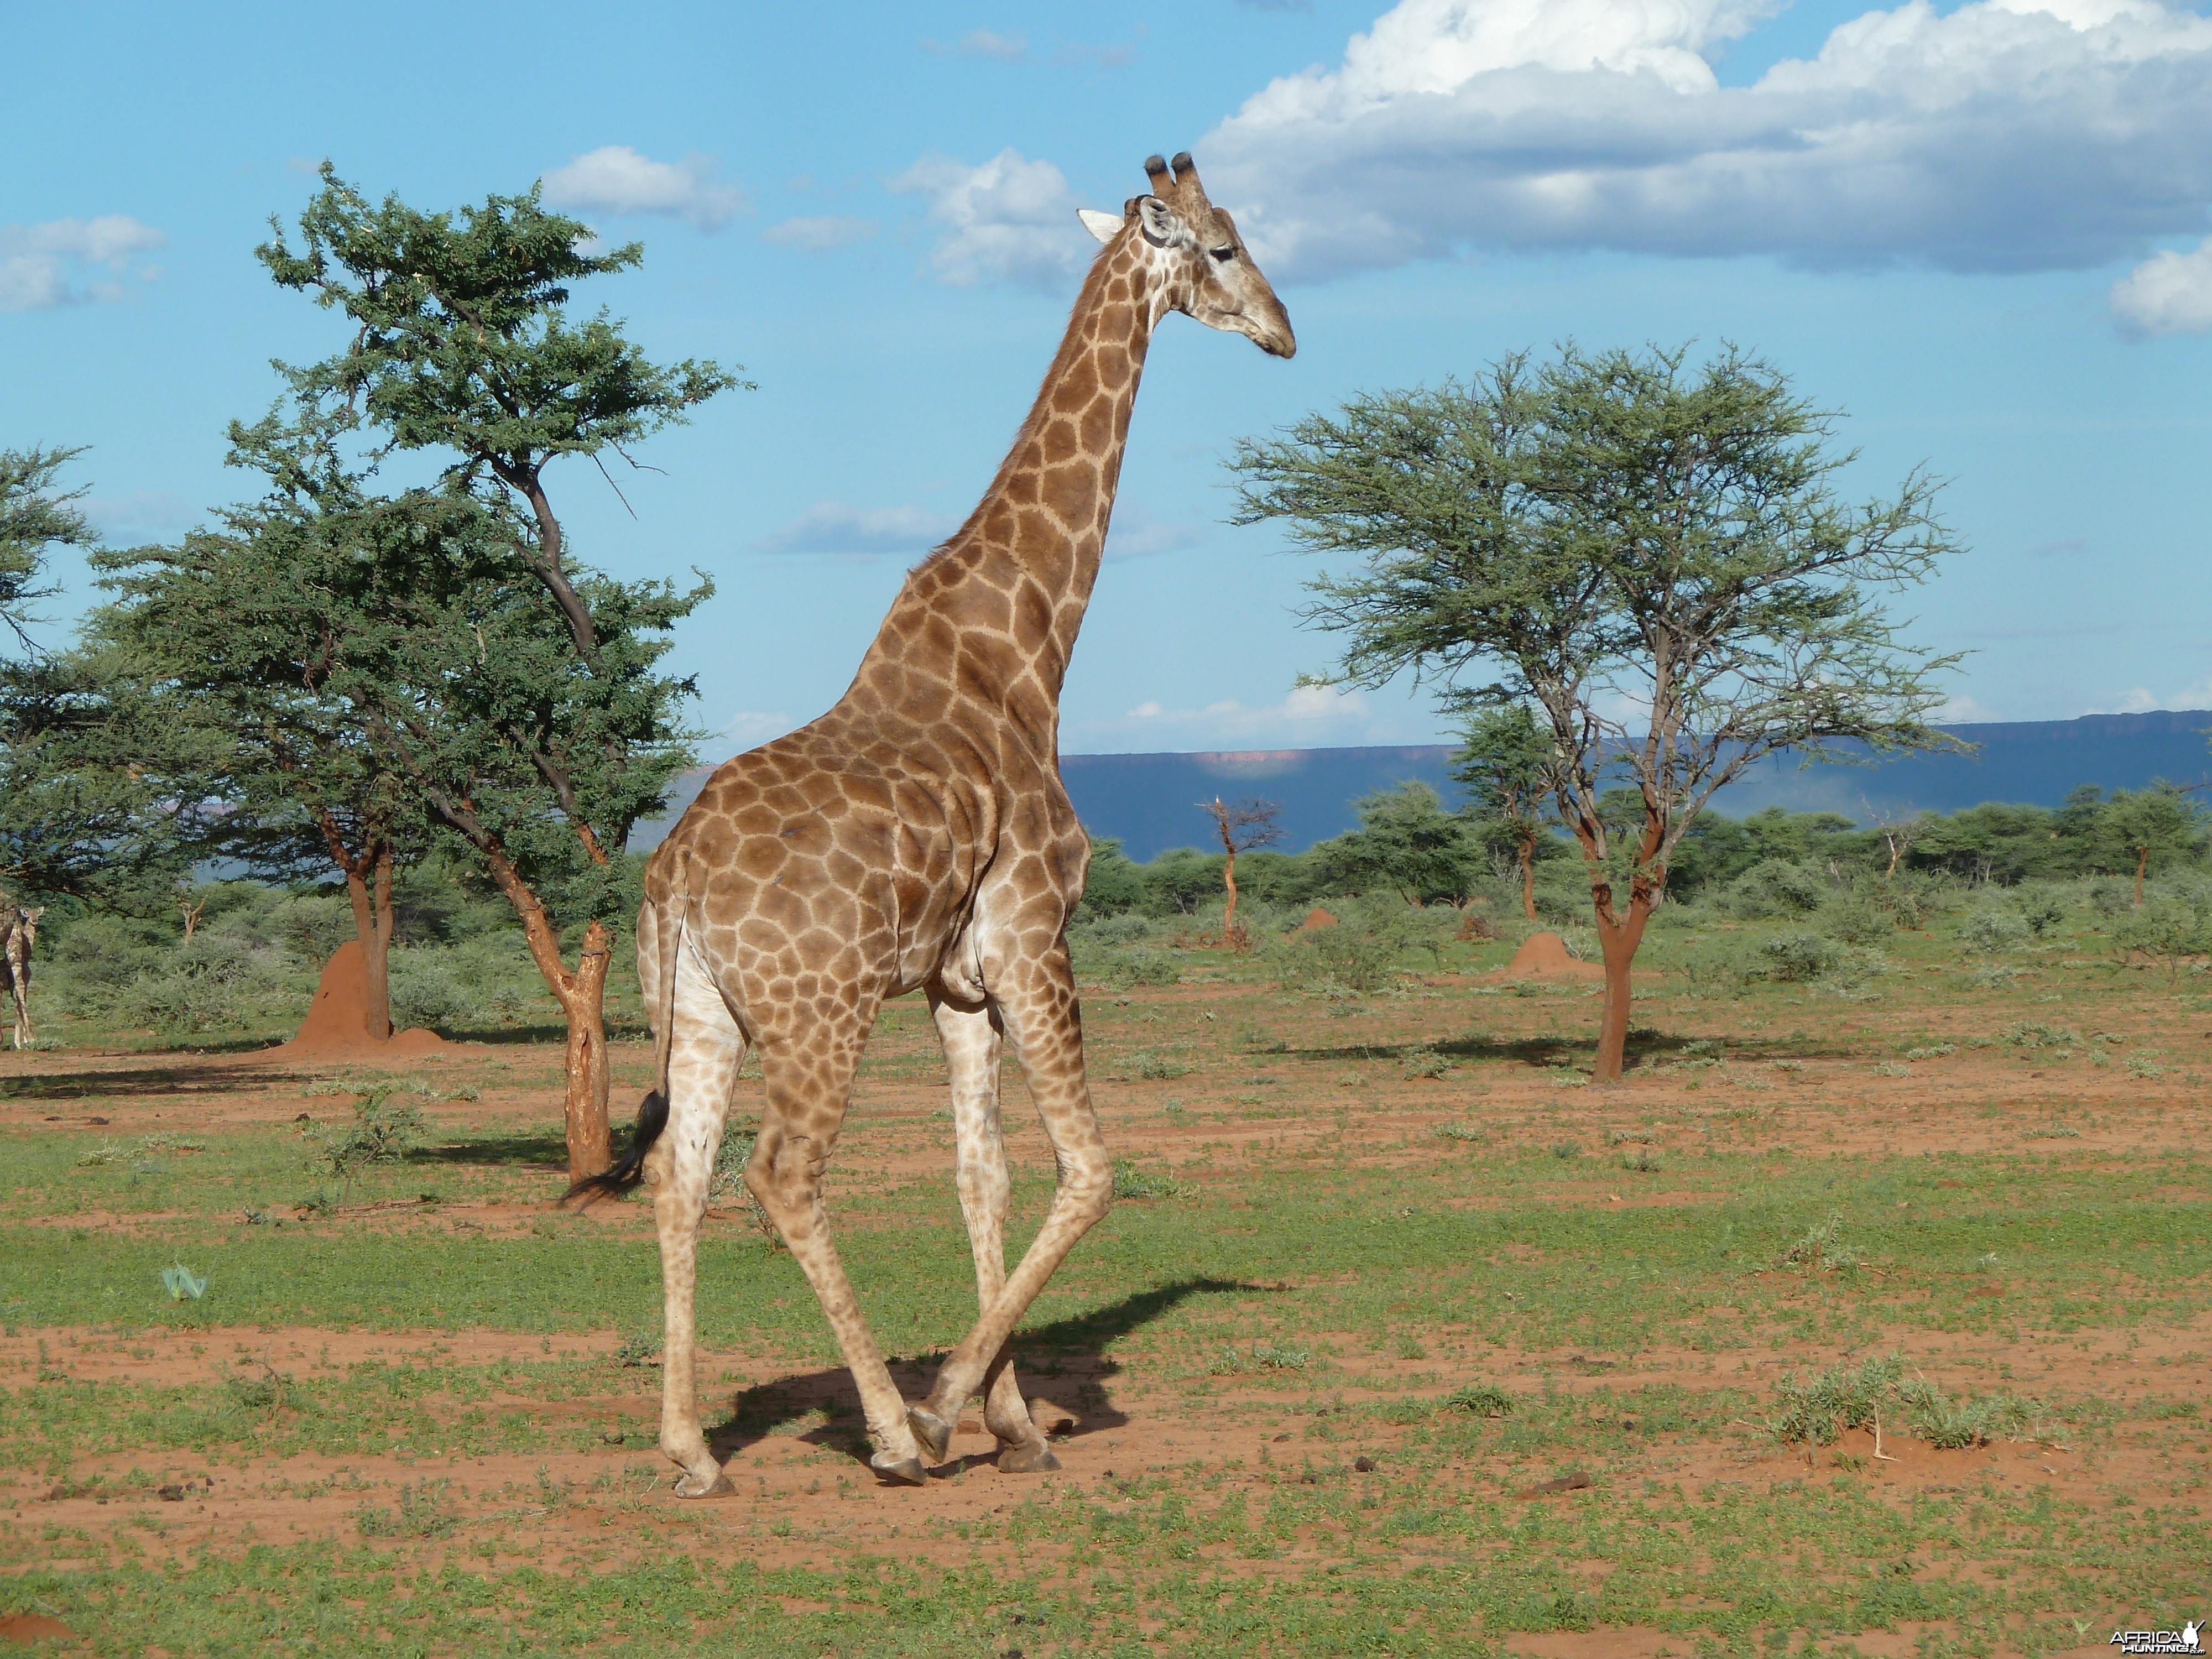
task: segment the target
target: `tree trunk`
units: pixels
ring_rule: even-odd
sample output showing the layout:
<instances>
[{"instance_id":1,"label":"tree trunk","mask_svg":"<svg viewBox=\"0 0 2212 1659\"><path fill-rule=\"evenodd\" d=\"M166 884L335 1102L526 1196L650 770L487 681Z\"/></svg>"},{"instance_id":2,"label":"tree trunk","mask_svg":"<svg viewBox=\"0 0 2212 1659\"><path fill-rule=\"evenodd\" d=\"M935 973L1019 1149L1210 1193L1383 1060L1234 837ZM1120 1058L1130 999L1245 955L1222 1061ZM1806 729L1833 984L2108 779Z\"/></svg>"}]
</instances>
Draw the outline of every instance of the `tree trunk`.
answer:
<instances>
[{"instance_id":1,"label":"tree trunk","mask_svg":"<svg viewBox=\"0 0 2212 1659\"><path fill-rule=\"evenodd\" d=\"M1233 943L1235 933L1235 914L1237 900L1237 890L1234 878L1236 850L1231 846L1227 853L1224 866L1224 880L1226 893L1223 938L1224 945Z\"/></svg>"},{"instance_id":2,"label":"tree trunk","mask_svg":"<svg viewBox=\"0 0 2212 1659\"><path fill-rule=\"evenodd\" d=\"M1615 1083L1622 1077L1632 1005L1631 968L1652 908L1650 891L1641 880L1632 884L1631 901L1626 916L1613 915L1609 887L1601 886L1595 907L1597 925L1606 973L1603 1009L1592 1083Z\"/></svg>"},{"instance_id":3,"label":"tree trunk","mask_svg":"<svg viewBox=\"0 0 2212 1659\"><path fill-rule=\"evenodd\" d=\"M1534 896L1534 865L1536 840L1533 835L1523 836L1520 845L1519 856L1524 915L1528 921L1534 921L1538 919Z\"/></svg>"},{"instance_id":4,"label":"tree trunk","mask_svg":"<svg viewBox=\"0 0 2212 1659\"><path fill-rule=\"evenodd\" d=\"M2138 849L2138 860L2135 879L2133 908L2140 908L2142 902L2144 879L2149 848L2146 846Z\"/></svg>"},{"instance_id":5,"label":"tree trunk","mask_svg":"<svg viewBox=\"0 0 2212 1659\"><path fill-rule=\"evenodd\" d=\"M532 958L562 1010L567 1026L564 1127L571 1184L608 1170L613 1163L608 1108L611 1082L604 1019L604 999L613 935L605 922L594 920L586 928L578 968L572 973L562 960L557 935L542 905L496 843L483 848L490 873L521 919Z\"/></svg>"},{"instance_id":6,"label":"tree trunk","mask_svg":"<svg viewBox=\"0 0 2212 1659\"><path fill-rule=\"evenodd\" d=\"M572 1182L611 1168L613 1162L609 1112L611 1072L604 1021L605 988L611 961L612 933L603 922L594 921L587 927L577 970L569 977L569 994L562 999L568 1025L565 1049L566 1082L564 1126Z\"/></svg>"},{"instance_id":7,"label":"tree trunk","mask_svg":"<svg viewBox=\"0 0 2212 1659\"><path fill-rule=\"evenodd\" d=\"M388 1038L393 1031L390 1013L388 963L392 932L392 855L388 848L380 848L375 858L374 890L363 878L361 863L345 869L347 886L362 955L368 995L366 1022L369 1033L379 1039Z\"/></svg>"}]
</instances>

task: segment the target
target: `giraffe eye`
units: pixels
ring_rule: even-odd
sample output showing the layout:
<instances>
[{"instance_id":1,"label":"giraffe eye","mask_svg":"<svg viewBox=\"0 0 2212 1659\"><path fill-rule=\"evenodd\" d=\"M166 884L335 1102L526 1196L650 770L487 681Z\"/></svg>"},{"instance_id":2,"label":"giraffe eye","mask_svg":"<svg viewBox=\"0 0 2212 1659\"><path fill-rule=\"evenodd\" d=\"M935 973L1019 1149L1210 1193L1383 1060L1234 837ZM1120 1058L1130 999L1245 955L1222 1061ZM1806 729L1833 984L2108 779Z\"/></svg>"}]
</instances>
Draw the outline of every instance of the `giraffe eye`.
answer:
<instances>
[{"instance_id":1,"label":"giraffe eye","mask_svg":"<svg viewBox=\"0 0 2212 1659\"><path fill-rule=\"evenodd\" d=\"M1212 257L1218 262L1225 263L1234 258L1238 251L1234 244L1212 249Z\"/></svg>"}]
</instances>

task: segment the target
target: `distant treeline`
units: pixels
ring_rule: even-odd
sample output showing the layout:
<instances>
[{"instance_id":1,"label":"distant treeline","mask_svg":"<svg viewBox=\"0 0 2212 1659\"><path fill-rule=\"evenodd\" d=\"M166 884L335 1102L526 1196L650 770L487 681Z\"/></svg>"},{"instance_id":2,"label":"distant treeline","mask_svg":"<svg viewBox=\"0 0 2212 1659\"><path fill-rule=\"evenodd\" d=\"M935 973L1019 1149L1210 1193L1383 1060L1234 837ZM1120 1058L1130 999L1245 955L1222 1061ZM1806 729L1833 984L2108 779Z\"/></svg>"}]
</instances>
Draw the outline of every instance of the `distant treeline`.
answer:
<instances>
[{"instance_id":1,"label":"distant treeline","mask_svg":"<svg viewBox=\"0 0 2212 1659\"><path fill-rule=\"evenodd\" d=\"M1685 835L1668 875L1668 894L1678 902L1728 884L1765 864L1832 866L1838 875L1911 872L2008 886L2025 881L2107 874L2133 878L2205 861L2209 848L2205 817L2188 792L2156 783L2141 791L2076 788L2059 809L1995 803L1863 828L1835 812L1791 812L1776 806L1738 820L1707 810ZM1412 902L1462 903L1516 882L1514 839L1504 827L1446 808L1435 790L1416 781L1358 801L1360 828L1297 853L1249 851L1237 857L1237 885L1247 896L1273 905L1308 905L1354 894L1394 892ZM1224 854L1193 848L1172 848L1140 865L1124 855L1118 840L1095 839L1083 915L1194 914L1222 896ZM1549 885L1581 873L1573 843L1555 830L1538 842L1539 866ZM1627 823L1642 810L1621 791L1607 803Z\"/></svg>"}]
</instances>

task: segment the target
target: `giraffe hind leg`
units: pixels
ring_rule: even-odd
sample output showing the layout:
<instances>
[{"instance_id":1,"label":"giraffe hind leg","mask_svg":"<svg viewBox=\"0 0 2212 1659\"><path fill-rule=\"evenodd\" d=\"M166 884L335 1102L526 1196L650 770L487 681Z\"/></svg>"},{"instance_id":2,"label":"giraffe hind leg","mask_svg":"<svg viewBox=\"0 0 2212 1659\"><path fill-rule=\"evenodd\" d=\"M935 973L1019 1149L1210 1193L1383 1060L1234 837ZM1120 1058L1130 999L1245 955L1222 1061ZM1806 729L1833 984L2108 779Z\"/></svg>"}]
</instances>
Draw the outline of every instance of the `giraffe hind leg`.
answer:
<instances>
[{"instance_id":1,"label":"giraffe hind leg","mask_svg":"<svg viewBox=\"0 0 2212 1659\"><path fill-rule=\"evenodd\" d=\"M761 1128L746 1173L746 1185L775 1223L817 1294L861 1399L866 1425L876 1447L870 1467L893 1483L919 1485L927 1478L904 1404L861 1310L830 1234L821 1185L839 1133L854 1071L875 1012L872 1003L843 1018L810 1024L803 1038L763 1039L763 1066L767 1093Z\"/></svg>"},{"instance_id":2,"label":"giraffe hind leg","mask_svg":"<svg viewBox=\"0 0 2212 1659\"><path fill-rule=\"evenodd\" d=\"M684 1470L674 1488L680 1498L718 1496L733 1490L708 1445L699 1421L696 1376L696 1286L697 1244L716 1158L745 1048L743 1034L720 994L687 949L677 959L665 1125L644 1158L644 1176L651 1187L662 1261L664 1296L662 1450Z\"/></svg>"}]
</instances>

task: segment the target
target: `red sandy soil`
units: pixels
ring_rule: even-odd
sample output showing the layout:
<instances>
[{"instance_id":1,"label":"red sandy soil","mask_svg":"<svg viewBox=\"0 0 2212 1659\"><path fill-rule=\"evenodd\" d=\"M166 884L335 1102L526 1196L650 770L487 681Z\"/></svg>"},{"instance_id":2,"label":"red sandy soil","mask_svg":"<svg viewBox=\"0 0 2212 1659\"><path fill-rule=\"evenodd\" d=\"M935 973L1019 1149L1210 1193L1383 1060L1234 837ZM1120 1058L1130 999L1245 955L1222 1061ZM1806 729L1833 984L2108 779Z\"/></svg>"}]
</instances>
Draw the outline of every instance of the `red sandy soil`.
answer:
<instances>
[{"instance_id":1,"label":"red sandy soil","mask_svg":"<svg viewBox=\"0 0 2212 1659\"><path fill-rule=\"evenodd\" d=\"M26 1644L45 1641L75 1638L76 1633L58 1620L35 1613L21 1613L0 1617L0 1639Z\"/></svg>"},{"instance_id":2,"label":"red sandy soil","mask_svg":"<svg viewBox=\"0 0 2212 1659\"><path fill-rule=\"evenodd\" d=\"M292 1041L261 1052L254 1058L287 1062L415 1056L437 1052L447 1045L434 1031L417 1028L386 1036L371 1031L368 1018L368 987L362 951L357 939L342 943L326 963L306 1018Z\"/></svg>"},{"instance_id":3,"label":"red sandy soil","mask_svg":"<svg viewBox=\"0 0 2212 1659\"><path fill-rule=\"evenodd\" d=\"M658 1373L640 1368L617 1393L547 1404L497 1393L489 1402L588 1426L601 1443L478 1458L316 1454L219 1464L183 1455L152 1471L159 1485L123 1485L143 1450L80 1459L69 1484L26 1494L39 1521L88 1528L141 1509L165 1523L143 1540L155 1557L181 1560L242 1535L279 1545L322 1539L350 1547L366 1513L394 1506L403 1486L433 1480L451 1483L443 1501L464 1522L453 1544L422 1544L417 1562L530 1561L558 1571L579 1546L637 1561L653 1559L672 1525L704 1557L745 1557L766 1566L819 1563L824 1547L964 1563L976 1550L958 1530L1017 1503L1077 1498L1114 1510L1128 1479L1200 1465L1231 1466L1224 1497L1297 1482L1358 1486L1389 1502L1437 1492L1437 1474L1389 1423L1348 1421L1340 1438L1291 1437L1283 1391L1256 1378L1224 1377L1204 1403L1167 1407L1155 1379L1104 1358L1026 1381L1066 1468L1053 1476L1000 1476L994 1442L969 1412L960 1422L949 1462L921 1490L880 1488L849 1447L858 1403L842 1369L797 1372L769 1358L702 1353L701 1398L711 1426L744 1394L769 1405L778 1427L709 1429L738 1490L716 1503L677 1506L666 1496L674 1472L656 1452ZM2153 1487L2172 1473L2151 1444L2076 1450L2050 1444L2007 1444L1949 1452L1890 1433L1877 1460L1871 1434L1857 1431L1812 1457L1734 1443L1652 1440L1589 1467L1589 1486L1541 1458L1492 1451L1458 1468L1443 1487L1492 1500L1576 1506L1646 1480L1679 1483L1692 1506L1799 1480L1850 1486L1907 1503L1917 1494L2007 1486L2086 1503ZM312 1377L370 1359L425 1358L461 1366L543 1355L542 1340L483 1332L374 1334L236 1328L193 1333L27 1332L7 1343L9 1369L45 1363L73 1376L202 1385L238 1362ZM1778 1370L1834 1363L1827 1352L1751 1355L1656 1350L1620 1362L1492 1348L1413 1362L1357 1353L1358 1338L1343 1336L1342 1397L1351 1403L1432 1387L1436 1373L1470 1363L1521 1393L1549 1387L1589 1397L1607 1389L1632 1413L1638 1387L1664 1382L1768 1387ZM2002 1339L1930 1335L1903 1345L1941 1367L2024 1354ZM1510 1639L1510 1651L1576 1656L1652 1650L1610 1629L1601 1647L1560 1636ZM2045 1346L2065 1362L2039 1380L2108 1384L2117 1378L2093 1369L2105 1336L2082 1347L2060 1338ZM1037 1539L1005 1546L1002 1566L1051 1574L1067 1547ZM1236 1564L1261 1577L1308 1570L1328 1547L1297 1540L1281 1561ZM2212 1322L2202 1315L2168 1346L2202 1353ZM605 1351L612 1339L554 1339L555 1353ZM925 1385L916 1368L894 1368L909 1393Z\"/></svg>"},{"instance_id":4,"label":"red sandy soil","mask_svg":"<svg viewBox=\"0 0 2212 1659\"><path fill-rule=\"evenodd\" d=\"M1440 1486L1389 1423L1346 1420L1336 1440L1283 1432L1310 1420L1269 1378L1224 1376L1197 1402L1154 1363L1088 1358L1023 1382L1073 1416L1056 1476L1000 1475L991 1437L963 1424L940 1476L914 1491L881 1489L848 1447L858 1407L842 1370L807 1370L708 1332L700 1398L738 1492L714 1504L677 1505L656 1445L659 1373L611 1370L605 1394L531 1408L578 1423L592 1443L479 1459L308 1455L237 1464L176 1454L148 1471L180 1495L119 1484L149 1456L142 1448L79 1461L70 1487L19 1487L24 1518L88 1528L141 1509L169 1525L143 1540L160 1559L233 1547L247 1524L262 1540L357 1542L364 1505L391 1509L404 1485L447 1480L462 1528L451 1541L407 1546L414 1561L587 1571L592 1553L647 1561L678 1546L707 1558L802 1565L863 1552L963 1564L978 1553L956 1529L1013 1504L1073 1498L1113 1509L1129 1476L1233 1461L1232 1491L1315 1478L1402 1498ZM1718 1203L1693 1159L1707 1134L1753 1144L1774 1158L2048 1148L2025 1137L2068 1111L2064 1156L2075 1170L2141 1158L2212 1133L2212 1103L2184 1085L1968 1047L1912 1062L1909 1079L1873 1069L1882 1045L1844 1036L1784 1065L1651 1059L1618 1091L1563 1094L1542 1067L1485 1067L1480 1083L1346 1070L1364 1042L1405 1042L1425 1005L1410 1002L1388 1018L1343 1019L1332 1051L1252 1053L1212 1079L1102 1080L1097 1097L1111 1146L1202 1187L1212 1168L1330 1150L1375 1169L1437 1158L1437 1125L1472 1125L1487 1138L1447 1158L1572 1137L1594 1152L1616 1137L1666 1158L1662 1181L1589 1159L1563 1171L1557 1202L1581 1206ZM1806 1480L1892 1495L1995 1485L2091 1503L2162 1487L2174 1473L2157 1443L2008 1444L1955 1453L1887 1435L1880 1460L1863 1431L1814 1457L1753 1447L1750 1436L1643 1442L1589 1470L1598 1490L1537 1491L1570 1470L1500 1451L1477 1455L1442 1488L1516 1502L1579 1505L1647 1479L1680 1482L1688 1503ZM471 1365L611 1352L613 1335L539 1338L485 1331L380 1333L292 1328L117 1334L57 1327L0 1340L0 1377L21 1378L40 1364L76 1378L202 1388L241 1364L311 1377L369 1361ZM301 1109L336 1114L328 1079L212 1055L83 1056L0 1055L0 1075L40 1075L52 1087L9 1109L121 1138L206 1122L289 1124ZM1346 1401L1434 1392L1470 1370L1516 1389L1628 1398L1644 1385L1735 1386L1763 1395L1782 1372L1822 1369L1850 1356L1819 1346L1652 1350L1616 1360L1458 1342L1423 1332L1433 1357L1413 1361L1363 1352L1370 1337L1313 1333ZM1896 1331L1893 1346L1939 1386L1972 1385L2003 1365L2036 1394L2160 1395L2201 1371L2212 1345L2212 1312L2162 1333L2159 1365L2142 1364L2131 1332ZM942 1072L864 1077L831 1188L951 1178ZM425 1115L456 1138L545 1120L558 1060L536 1054L514 1076L504 1055L477 1101L435 1103ZM331 1224L382 1228L527 1226L527 1203L349 1206ZM1509 1652L1576 1659L1655 1653L1659 1632L1612 1629L1504 1638ZM2153 1000L2073 1017L2149 1038L2171 1033L2172 1012ZM368 1043L337 1051L441 1082L471 1048L406 1057ZM1204 1012L1234 987L1117 994L1133 1019L1173 1006ZM1017 1167L1050 1168L1050 1151L1015 1093L1006 1124ZM998 1567L1052 1575L1067 1551L1038 1540L1002 1546ZM1280 1561L1233 1564L1260 1577L1310 1571L1334 1547L1297 1539ZM1966 1036L1987 1017L1941 1007L1908 1012L1915 1034ZM1437 1012L1436 1036L1503 1023L1504 1002ZM1929 1293L1910 1261L1879 1271L1882 1295L1903 1302ZM1931 1626L1852 1638L1861 1653L1908 1653ZM740 1390L780 1402L765 1431L729 1421ZM646 1206L605 1203L589 1212L608 1226L651 1230ZM1577 969L1555 935L1535 935L1522 955ZM617 1045L617 1076L642 1076L647 1049ZM1313 1107L1357 1090L1361 1110L1346 1119ZM75 1226L130 1228L144 1216L77 1215ZM1516 1295L1511 1249L1497 1260L1497 1295ZM756 1110L757 1078L740 1085L738 1121ZM1218 1112L1264 1087L1267 1110ZM917 1395L927 1379L902 1367L899 1382ZM2003 1270L1991 1267L1987 1295L2005 1295ZM1191 1121L1163 1116L1176 1096Z\"/></svg>"}]
</instances>

